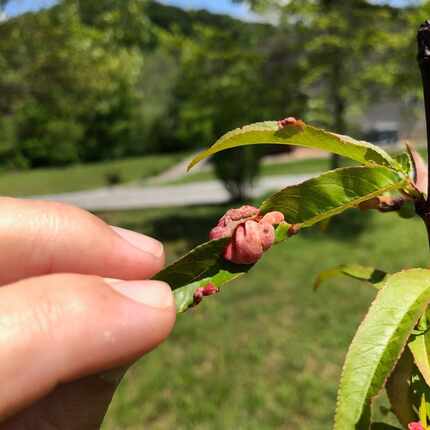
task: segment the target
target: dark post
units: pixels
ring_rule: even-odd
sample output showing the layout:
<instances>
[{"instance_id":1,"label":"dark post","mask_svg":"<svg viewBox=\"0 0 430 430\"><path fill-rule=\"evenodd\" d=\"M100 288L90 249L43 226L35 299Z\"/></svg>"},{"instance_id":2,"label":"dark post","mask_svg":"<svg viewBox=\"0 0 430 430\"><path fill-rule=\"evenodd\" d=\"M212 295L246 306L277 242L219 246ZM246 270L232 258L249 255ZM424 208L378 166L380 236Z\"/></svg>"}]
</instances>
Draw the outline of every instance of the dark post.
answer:
<instances>
[{"instance_id":1,"label":"dark post","mask_svg":"<svg viewBox=\"0 0 430 430\"><path fill-rule=\"evenodd\" d=\"M418 44L418 61L422 76L424 96L425 111L426 115L427 137L428 163L430 167L430 20L428 20L419 27L417 38ZM430 189L427 192L427 209L430 209ZM430 188L430 181L429 182L429 187Z\"/></svg>"},{"instance_id":2,"label":"dark post","mask_svg":"<svg viewBox=\"0 0 430 430\"><path fill-rule=\"evenodd\" d=\"M430 20L426 20L420 27L417 34L418 50L418 63L421 71L423 86L425 110L426 118L427 138L428 166L430 166ZM426 226L430 245L430 177L428 183L427 196L425 200L416 202L417 213L421 216ZM428 174L430 176L430 168Z\"/></svg>"}]
</instances>

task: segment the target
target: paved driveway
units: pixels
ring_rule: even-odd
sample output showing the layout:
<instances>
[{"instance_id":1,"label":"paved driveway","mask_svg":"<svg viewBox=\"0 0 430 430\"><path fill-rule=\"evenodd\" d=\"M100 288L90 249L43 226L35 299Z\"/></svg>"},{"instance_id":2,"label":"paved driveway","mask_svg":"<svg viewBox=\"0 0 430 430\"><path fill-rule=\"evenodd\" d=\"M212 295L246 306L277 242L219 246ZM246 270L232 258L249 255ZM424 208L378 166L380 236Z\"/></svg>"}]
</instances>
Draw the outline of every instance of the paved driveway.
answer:
<instances>
[{"instance_id":1,"label":"paved driveway","mask_svg":"<svg viewBox=\"0 0 430 430\"><path fill-rule=\"evenodd\" d=\"M107 187L94 190L51 195L38 196L34 198L68 203L92 211L138 209L158 207L168 207L205 204L223 203L229 201L229 196L221 183L217 181L208 181L188 184L167 186L141 185L128 185L113 187ZM262 178L253 189L252 194L257 197L271 190L278 190L286 186L293 185L308 179L317 174L274 176Z\"/></svg>"}]
</instances>

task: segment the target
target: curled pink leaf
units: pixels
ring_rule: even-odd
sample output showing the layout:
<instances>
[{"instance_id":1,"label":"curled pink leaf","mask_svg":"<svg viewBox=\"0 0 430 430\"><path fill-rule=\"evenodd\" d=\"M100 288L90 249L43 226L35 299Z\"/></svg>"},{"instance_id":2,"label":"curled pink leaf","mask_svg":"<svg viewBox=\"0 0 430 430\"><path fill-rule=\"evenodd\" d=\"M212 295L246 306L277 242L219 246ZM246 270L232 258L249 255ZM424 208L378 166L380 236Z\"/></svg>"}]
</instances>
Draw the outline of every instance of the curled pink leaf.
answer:
<instances>
[{"instance_id":1,"label":"curled pink leaf","mask_svg":"<svg viewBox=\"0 0 430 430\"><path fill-rule=\"evenodd\" d=\"M263 216L259 216L259 210L252 206L242 206L241 208L228 210L224 216L219 220L217 225L211 231L209 235L211 240L229 237L231 238L224 251L223 255L225 259L236 264L254 264L260 259L264 252L272 246L275 240L275 230L273 226L284 222L284 216L281 212L275 211L267 213Z\"/></svg>"},{"instance_id":2,"label":"curled pink leaf","mask_svg":"<svg viewBox=\"0 0 430 430\"><path fill-rule=\"evenodd\" d=\"M260 221L260 223L268 223L272 225L278 225L285 221L285 217L284 217L283 213L282 213L278 211L273 211L264 215Z\"/></svg>"},{"instance_id":3,"label":"curled pink leaf","mask_svg":"<svg viewBox=\"0 0 430 430\"><path fill-rule=\"evenodd\" d=\"M237 226L249 219L255 218L259 214L259 209L249 205L245 205L240 208L234 209L229 209L219 220L216 226L210 231L209 236L210 240L215 240L223 238L232 236Z\"/></svg>"},{"instance_id":4,"label":"curled pink leaf","mask_svg":"<svg viewBox=\"0 0 430 430\"><path fill-rule=\"evenodd\" d=\"M221 239L227 237L231 237L232 231L231 229L226 227L227 226L216 226L210 231L209 235L209 239L212 240L216 240Z\"/></svg>"},{"instance_id":5,"label":"curled pink leaf","mask_svg":"<svg viewBox=\"0 0 430 430\"><path fill-rule=\"evenodd\" d=\"M270 249L273 244L275 240L275 230L272 224L265 222L260 221L258 225L259 225L260 235L260 239L263 250L264 251Z\"/></svg>"},{"instance_id":6,"label":"curled pink leaf","mask_svg":"<svg viewBox=\"0 0 430 430\"><path fill-rule=\"evenodd\" d=\"M261 241L259 224L255 221L249 220L243 224L239 225L236 229L231 240L227 246L224 253L224 258L236 264L253 264L259 260L263 254L263 247Z\"/></svg>"},{"instance_id":7,"label":"curled pink leaf","mask_svg":"<svg viewBox=\"0 0 430 430\"><path fill-rule=\"evenodd\" d=\"M226 215L229 215L232 220L235 221L247 219L255 216L259 213L259 209L250 205L245 205L241 207L236 209L231 209L227 211Z\"/></svg>"}]
</instances>

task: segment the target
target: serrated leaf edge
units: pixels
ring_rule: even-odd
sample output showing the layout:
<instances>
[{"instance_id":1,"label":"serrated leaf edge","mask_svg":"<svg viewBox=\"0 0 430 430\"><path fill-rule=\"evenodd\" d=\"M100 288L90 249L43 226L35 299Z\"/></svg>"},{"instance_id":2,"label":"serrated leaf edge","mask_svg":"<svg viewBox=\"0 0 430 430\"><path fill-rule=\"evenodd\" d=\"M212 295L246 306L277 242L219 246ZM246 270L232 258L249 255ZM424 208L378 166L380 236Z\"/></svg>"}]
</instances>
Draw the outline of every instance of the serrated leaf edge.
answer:
<instances>
[{"instance_id":1,"label":"serrated leaf edge","mask_svg":"<svg viewBox=\"0 0 430 430\"><path fill-rule=\"evenodd\" d=\"M259 208L262 214L269 212L270 210L274 210L273 208L265 209L265 205L269 202L270 199L288 189L294 187L298 187L310 181L322 178L331 174L334 172L363 169L373 169L371 168L379 169L384 168L399 175L400 182L381 188L377 191L370 193L365 196L352 200L346 205L331 209L325 212L301 223L297 223L302 227L309 227L328 218L341 213L348 209L356 207L361 203L378 196L388 191L399 190L406 186L409 180L401 173L388 167L379 165L374 167L368 166L359 166L339 168L324 173L319 176L306 180L298 184L285 188L266 199Z\"/></svg>"},{"instance_id":2,"label":"serrated leaf edge","mask_svg":"<svg viewBox=\"0 0 430 430\"><path fill-rule=\"evenodd\" d=\"M379 295L385 288L389 288L386 284L378 293L378 294L372 302L364 318L361 322L347 351L345 357L347 357L349 353L356 341L357 334L360 328L368 318L370 311L373 307ZM393 367L389 373L385 378L383 383L378 393L377 393L368 400L372 403L375 398L379 396L385 385L388 379L394 370L397 363L404 352L404 351L407 346L408 340L410 338L407 338L398 356L395 361ZM342 382L342 378L344 373L346 364L346 360L345 360L341 371L341 375L336 402L336 411L335 416L334 425L333 429L336 430L337 422L337 411L339 406L340 398L339 399L340 391L340 386ZM429 271L425 269L409 269L407 270L403 270L394 274L390 275L387 279L387 283L391 277L403 273L412 271L427 272ZM340 429L343 430L350 430L348 429ZM415 320L418 321L419 317Z\"/></svg>"}]
</instances>

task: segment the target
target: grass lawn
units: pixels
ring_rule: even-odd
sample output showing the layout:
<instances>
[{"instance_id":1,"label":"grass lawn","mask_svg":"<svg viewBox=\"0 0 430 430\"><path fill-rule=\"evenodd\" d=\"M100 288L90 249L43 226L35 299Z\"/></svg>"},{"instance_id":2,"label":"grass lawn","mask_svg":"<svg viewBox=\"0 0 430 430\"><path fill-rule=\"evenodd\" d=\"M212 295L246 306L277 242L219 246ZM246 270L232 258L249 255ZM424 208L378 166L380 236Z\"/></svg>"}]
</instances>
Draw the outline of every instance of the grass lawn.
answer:
<instances>
[{"instance_id":1,"label":"grass lawn","mask_svg":"<svg viewBox=\"0 0 430 430\"><path fill-rule=\"evenodd\" d=\"M193 311L178 317L176 328L168 341L134 366L128 373L116 395L104 425L103 430L135 430L140 429L163 430L249 430L298 429L323 430L331 428L336 396L337 383L348 344L375 294L372 288L355 281L342 279L328 282L317 294L312 291L312 282L317 272L340 263L355 262L376 266L389 271L396 271L406 267L427 266L428 249L424 230L419 220L401 220L396 215L362 214L357 211L351 211L335 220L325 234L317 229L304 232L269 252L250 274L225 288L219 296L208 299ZM209 207L155 210L101 214L108 222L152 234L165 242L170 260L204 239L209 228L225 208Z\"/></svg>"},{"instance_id":2,"label":"grass lawn","mask_svg":"<svg viewBox=\"0 0 430 430\"><path fill-rule=\"evenodd\" d=\"M22 196L68 192L94 188L107 185L107 174L118 174L122 183L150 177L158 174L180 161L187 154L179 153L172 154L154 155L136 158L59 168L36 169L28 171L6 172L0 173L0 194L6 196Z\"/></svg>"}]
</instances>

